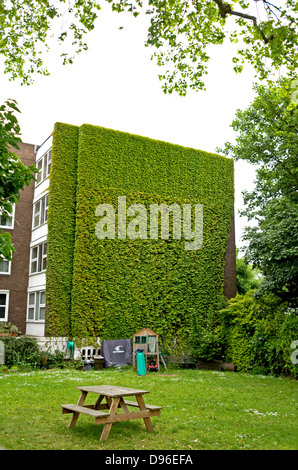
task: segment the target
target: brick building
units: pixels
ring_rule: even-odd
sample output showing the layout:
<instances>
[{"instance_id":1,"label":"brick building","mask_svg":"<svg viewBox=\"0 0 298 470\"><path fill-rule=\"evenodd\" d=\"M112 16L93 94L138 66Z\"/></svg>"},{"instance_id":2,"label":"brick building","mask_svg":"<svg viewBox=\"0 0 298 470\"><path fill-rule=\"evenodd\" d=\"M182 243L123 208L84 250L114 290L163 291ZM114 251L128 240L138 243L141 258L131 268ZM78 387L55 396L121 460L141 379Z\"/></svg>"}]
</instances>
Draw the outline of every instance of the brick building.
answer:
<instances>
[{"instance_id":1,"label":"brick building","mask_svg":"<svg viewBox=\"0 0 298 470\"><path fill-rule=\"evenodd\" d=\"M24 143L20 144L20 150L15 151L25 165L36 164L40 171L36 182L32 182L29 187L25 186L11 218L0 215L0 228L4 231L11 233L15 251L12 261L3 260L0 264L0 321L7 322L17 326L22 333L32 336L44 336L45 310L45 286L47 219L47 202L48 178L50 169L51 137L39 147L35 145Z\"/></svg>"},{"instance_id":2,"label":"brick building","mask_svg":"<svg viewBox=\"0 0 298 470\"><path fill-rule=\"evenodd\" d=\"M12 261L2 261L0 264L0 321L8 321L13 324L18 326L23 334L26 330L26 315L27 297L29 266L32 219L32 205L34 194L34 183L32 182L29 187L26 186L22 192L18 203L15 207L11 218L0 215L0 227L3 231L11 233L15 250ZM15 152L22 160L25 165L34 164L36 156L35 151L35 146L30 144L20 144L20 150Z\"/></svg>"}]
</instances>

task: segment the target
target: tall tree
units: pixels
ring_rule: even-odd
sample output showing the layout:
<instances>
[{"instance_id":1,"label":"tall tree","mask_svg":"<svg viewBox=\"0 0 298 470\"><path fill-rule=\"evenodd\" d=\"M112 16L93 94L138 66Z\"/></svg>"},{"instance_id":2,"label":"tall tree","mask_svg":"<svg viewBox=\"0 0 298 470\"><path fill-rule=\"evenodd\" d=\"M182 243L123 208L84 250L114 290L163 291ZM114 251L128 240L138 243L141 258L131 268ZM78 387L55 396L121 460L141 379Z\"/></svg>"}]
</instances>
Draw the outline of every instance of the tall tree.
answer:
<instances>
[{"instance_id":1,"label":"tall tree","mask_svg":"<svg viewBox=\"0 0 298 470\"><path fill-rule=\"evenodd\" d=\"M239 295L244 294L250 290L259 288L261 284L262 280L261 273L260 273L250 265L243 258L239 258L239 253L236 249L236 270L237 292Z\"/></svg>"},{"instance_id":2,"label":"tall tree","mask_svg":"<svg viewBox=\"0 0 298 470\"><path fill-rule=\"evenodd\" d=\"M245 62L251 63L261 79L268 78L272 71L284 66L288 73L293 77L298 65L297 0L228 0L151 0L144 6L142 0L40 0L0 0L0 52L5 58L5 70L12 78L21 77L24 83L31 83L33 72L49 74L42 60L42 53L48 46L49 35L54 35L62 45L68 41L73 45L75 55L88 47L84 39L85 34L94 28L101 6L108 2L114 12L128 12L137 17L142 12L150 16L150 23L146 45L157 49L154 53L158 65L164 67L164 72L159 75L166 93L175 91L182 95L186 94L189 87L196 90L204 88L203 76L207 73L207 63L210 57L210 46L223 44L227 37L232 42L241 44L237 56L233 58L235 72L240 72ZM62 55L63 63L73 62L73 55L64 51Z\"/></svg>"},{"instance_id":3,"label":"tall tree","mask_svg":"<svg viewBox=\"0 0 298 470\"><path fill-rule=\"evenodd\" d=\"M297 300L298 294L298 140L298 107L295 103L294 94L291 81L282 78L278 83L266 85L255 85L256 97L252 104L244 111L238 110L235 119L232 124L233 129L239 133L235 145L227 143L223 152L233 157L237 160L244 160L257 166L256 173L255 189L251 192L243 192L245 208L242 212L249 220L254 219L258 225L246 228L243 239L247 242L246 251L246 259L255 266L260 268L265 277L260 290L273 292L285 299Z\"/></svg>"},{"instance_id":4,"label":"tall tree","mask_svg":"<svg viewBox=\"0 0 298 470\"><path fill-rule=\"evenodd\" d=\"M18 148L21 141L20 134L20 128L15 113L19 111L15 100L7 100L0 108L0 212L1 218L5 218L11 216L13 209L13 205L16 204L20 196L20 191L34 179L34 174L39 171L33 165L27 166L23 164L20 158L15 154L13 150ZM8 260L13 259L11 254L14 250L10 233L4 232L0 230L0 261L4 258Z\"/></svg>"}]
</instances>

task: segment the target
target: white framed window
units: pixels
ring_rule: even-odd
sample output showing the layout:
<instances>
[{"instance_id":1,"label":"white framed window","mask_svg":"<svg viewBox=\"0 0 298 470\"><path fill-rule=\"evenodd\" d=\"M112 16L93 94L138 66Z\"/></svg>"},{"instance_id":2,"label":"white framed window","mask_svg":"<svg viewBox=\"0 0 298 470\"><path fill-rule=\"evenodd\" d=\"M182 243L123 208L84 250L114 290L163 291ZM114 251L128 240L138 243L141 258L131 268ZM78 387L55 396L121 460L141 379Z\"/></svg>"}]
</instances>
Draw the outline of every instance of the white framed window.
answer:
<instances>
[{"instance_id":1,"label":"white framed window","mask_svg":"<svg viewBox=\"0 0 298 470\"><path fill-rule=\"evenodd\" d=\"M44 321L45 319L45 311L46 301L45 290L41 290L39 291L33 292L29 292L28 297L27 320L36 321Z\"/></svg>"},{"instance_id":2,"label":"white framed window","mask_svg":"<svg viewBox=\"0 0 298 470\"><path fill-rule=\"evenodd\" d=\"M51 149L47 152L47 156L45 162L45 172L46 178L50 175L51 163L51 157L52 151Z\"/></svg>"},{"instance_id":3,"label":"white framed window","mask_svg":"<svg viewBox=\"0 0 298 470\"><path fill-rule=\"evenodd\" d=\"M39 170L39 174L38 172L37 178L36 185L42 181L43 177L43 158L41 158L37 163L37 169Z\"/></svg>"},{"instance_id":4,"label":"white framed window","mask_svg":"<svg viewBox=\"0 0 298 470\"><path fill-rule=\"evenodd\" d=\"M31 253L30 270L30 274L33 274L41 272L46 270L47 245L46 241L42 243L35 246L31 248Z\"/></svg>"},{"instance_id":5,"label":"white framed window","mask_svg":"<svg viewBox=\"0 0 298 470\"><path fill-rule=\"evenodd\" d=\"M0 256L0 274L9 275L11 274L11 261L7 260L3 257Z\"/></svg>"},{"instance_id":6,"label":"white framed window","mask_svg":"<svg viewBox=\"0 0 298 470\"><path fill-rule=\"evenodd\" d=\"M33 229L38 227L47 221L48 200L48 194L45 195L45 196L41 198L34 204L33 219Z\"/></svg>"},{"instance_id":7,"label":"white framed window","mask_svg":"<svg viewBox=\"0 0 298 470\"><path fill-rule=\"evenodd\" d=\"M11 229L15 228L14 227L14 220L15 208L15 204L13 204L13 209L11 214L3 214L1 210L0 213L0 228Z\"/></svg>"},{"instance_id":8,"label":"white framed window","mask_svg":"<svg viewBox=\"0 0 298 470\"><path fill-rule=\"evenodd\" d=\"M37 185L43 181L48 177L50 173L51 163L51 156L52 150L50 149L38 160L36 165L39 171L37 178L36 185Z\"/></svg>"},{"instance_id":9,"label":"white framed window","mask_svg":"<svg viewBox=\"0 0 298 470\"><path fill-rule=\"evenodd\" d=\"M5 321L5 323L8 319L9 298L9 291L7 290L0 290L0 321Z\"/></svg>"}]
</instances>

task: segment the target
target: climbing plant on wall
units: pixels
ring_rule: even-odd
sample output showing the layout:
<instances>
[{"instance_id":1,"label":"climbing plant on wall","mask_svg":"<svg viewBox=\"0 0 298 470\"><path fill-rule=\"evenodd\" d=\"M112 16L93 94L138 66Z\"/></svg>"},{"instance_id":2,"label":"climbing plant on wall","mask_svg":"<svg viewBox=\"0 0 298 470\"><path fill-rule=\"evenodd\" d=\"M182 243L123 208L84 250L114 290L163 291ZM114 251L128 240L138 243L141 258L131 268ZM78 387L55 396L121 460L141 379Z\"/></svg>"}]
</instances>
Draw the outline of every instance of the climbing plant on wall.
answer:
<instances>
[{"instance_id":1,"label":"climbing plant on wall","mask_svg":"<svg viewBox=\"0 0 298 470\"><path fill-rule=\"evenodd\" d=\"M169 342L174 338L182 339L188 337L192 321L193 309L203 326L207 324L208 314L223 292L225 263L228 235L233 214L233 161L224 157L142 137L89 125L84 125L79 128L60 124L55 127L53 139L53 171L51 175L50 190L52 194L51 223L49 218L49 247L48 272L52 272L52 279L47 284L49 304L49 319L58 326L55 334L61 334L61 329L66 328L76 337L99 336L103 339L131 337L134 332L143 327L151 328ZM150 239L150 208L152 204L189 205L193 210L196 205L203 205L203 243L201 248L196 250L185 250L185 238L175 239L172 229L167 240L162 238L160 232L157 239ZM118 217L117 210L119 197L126 197L126 209L135 204L141 204L148 213L147 235L144 239L118 238ZM108 204L115 209L115 238L99 239L95 233L96 227L101 218L96 213L96 208L102 204ZM58 278L53 280L56 263L61 268L60 275L65 274L64 284L60 284ZM62 161L70 160L69 181L64 177ZM75 157L75 135L77 131L77 157ZM72 144L65 143L63 135L68 136ZM69 204L63 194L68 191ZM67 239L69 247L62 251ZM60 291L62 286L66 286L64 295ZM60 161L61 167L55 166L55 161ZM133 218L127 216L127 225ZM64 256L59 256L59 246Z\"/></svg>"},{"instance_id":2,"label":"climbing plant on wall","mask_svg":"<svg viewBox=\"0 0 298 470\"><path fill-rule=\"evenodd\" d=\"M48 309L47 307L46 329L48 335L71 336L71 297L72 285L75 224L76 185L77 163L78 127L56 123L54 131L50 179L49 202L48 215L47 219L48 223L47 252L46 289Z\"/></svg>"}]
</instances>

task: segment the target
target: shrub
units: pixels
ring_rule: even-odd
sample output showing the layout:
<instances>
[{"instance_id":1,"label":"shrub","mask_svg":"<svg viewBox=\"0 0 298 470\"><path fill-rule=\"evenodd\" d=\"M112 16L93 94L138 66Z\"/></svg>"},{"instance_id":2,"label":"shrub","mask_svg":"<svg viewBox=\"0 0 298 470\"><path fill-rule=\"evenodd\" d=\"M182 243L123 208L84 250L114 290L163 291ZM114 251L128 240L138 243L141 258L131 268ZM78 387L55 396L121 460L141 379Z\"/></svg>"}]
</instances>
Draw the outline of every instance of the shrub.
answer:
<instances>
[{"instance_id":1,"label":"shrub","mask_svg":"<svg viewBox=\"0 0 298 470\"><path fill-rule=\"evenodd\" d=\"M69 360L67 363L65 360L65 353L61 351L57 350L53 353L52 353L48 351L42 351L41 354L41 367L45 369L56 368L60 368L62 369L67 367L71 364L74 362Z\"/></svg>"},{"instance_id":2,"label":"shrub","mask_svg":"<svg viewBox=\"0 0 298 470\"><path fill-rule=\"evenodd\" d=\"M9 367L16 365L23 364L27 364L33 367L39 367L41 357L39 348L36 339L25 336L15 337L7 336L0 339L4 342L5 350L5 364Z\"/></svg>"},{"instance_id":3,"label":"shrub","mask_svg":"<svg viewBox=\"0 0 298 470\"><path fill-rule=\"evenodd\" d=\"M218 359L222 359L223 355L223 343L220 334L219 311L217 307L220 305L223 306L222 302L219 302L217 306L215 305L213 309L209 309L206 316L206 320L204 322L200 317L200 323L194 310L192 316L192 328L190 338L190 354L194 360L202 359L207 360Z\"/></svg>"},{"instance_id":4,"label":"shrub","mask_svg":"<svg viewBox=\"0 0 298 470\"><path fill-rule=\"evenodd\" d=\"M5 346L5 365L10 368L14 366L19 366L33 368L42 368L46 369L53 368L59 368L74 367L76 362L72 358L65 361L65 353L61 351L57 350L53 353L46 351L40 349L35 338L31 338L26 336L15 337L7 336L5 337L1 337L1 341L3 341Z\"/></svg>"},{"instance_id":5,"label":"shrub","mask_svg":"<svg viewBox=\"0 0 298 470\"><path fill-rule=\"evenodd\" d=\"M298 323L297 310L290 308L276 296L272 294L257 299L252 290L243 295L239 295L230 300L227 308L221 311L221 331L220 335L225 348L225 357L228 362L233 362L239 371L253 371L260 370L269 372L277 375L282 374L296 377L298 373L297 366L291 362L291 343L298 338Z\"/></svg>"}]
</instances>

